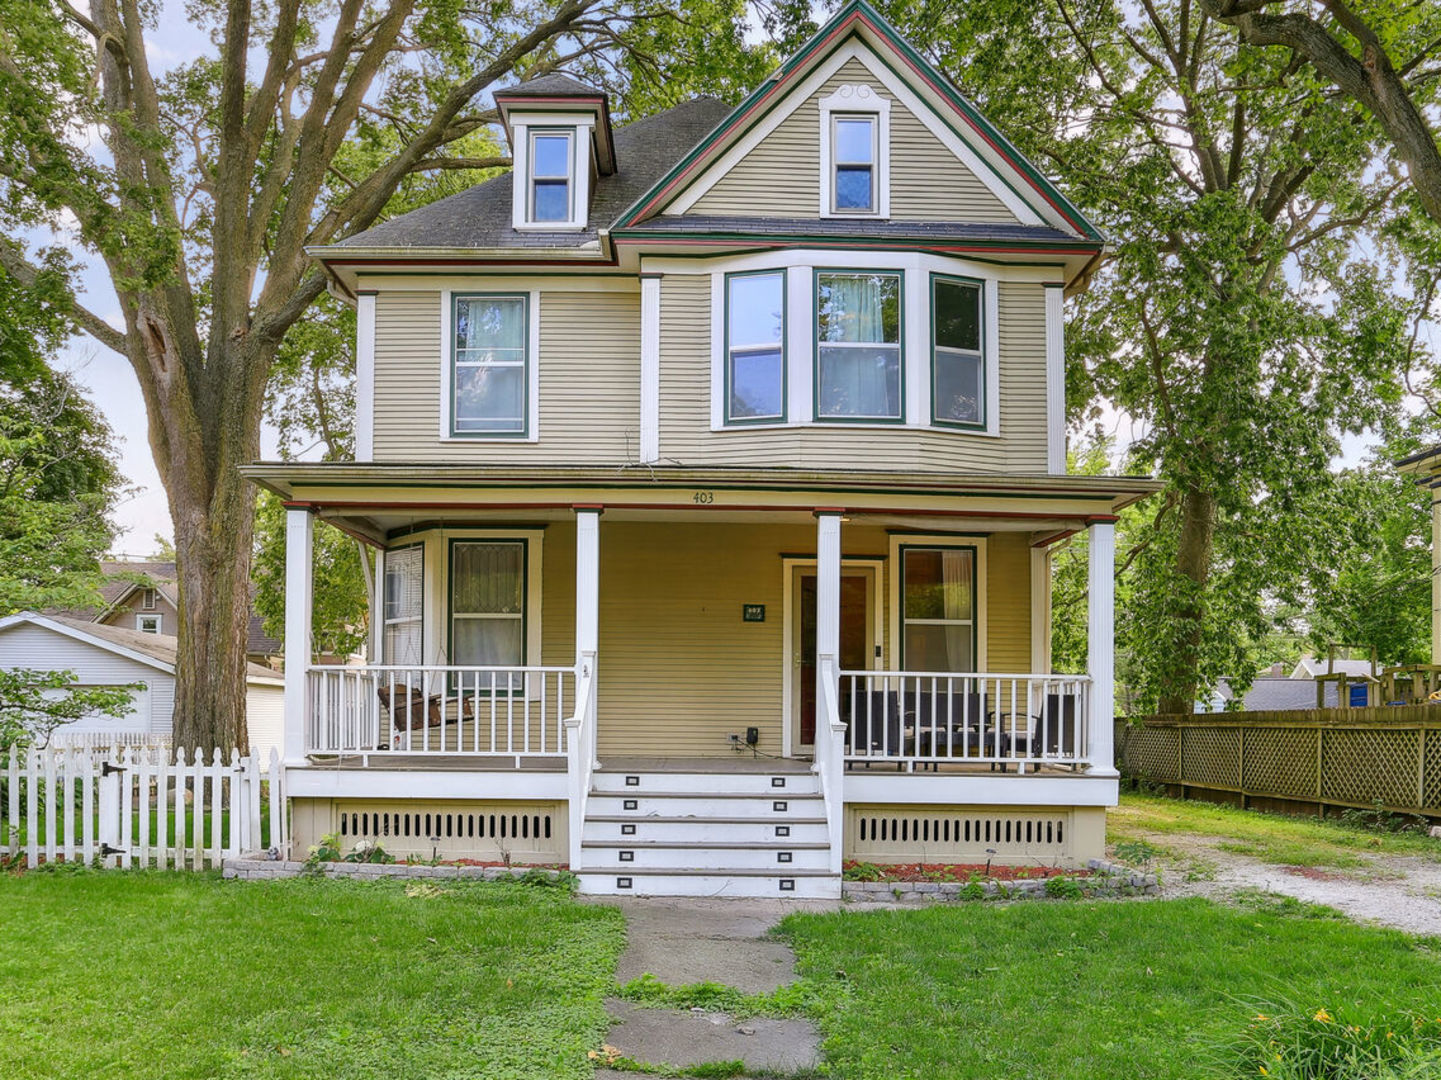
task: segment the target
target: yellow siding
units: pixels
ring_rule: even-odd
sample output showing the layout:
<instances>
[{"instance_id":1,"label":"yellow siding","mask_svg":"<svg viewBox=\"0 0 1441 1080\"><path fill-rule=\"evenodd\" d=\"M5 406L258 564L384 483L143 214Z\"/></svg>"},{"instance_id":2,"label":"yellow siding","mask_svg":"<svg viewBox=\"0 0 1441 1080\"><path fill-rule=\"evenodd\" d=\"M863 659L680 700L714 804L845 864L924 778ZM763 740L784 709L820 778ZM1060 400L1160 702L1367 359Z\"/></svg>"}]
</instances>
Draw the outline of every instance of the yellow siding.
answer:
<instances>
[{"instance_id":1,"label":"yellow siding","mask_svg":"<svg viewBox=\"0 0 1441 1080\"><path fill-rule=\"evenodd\" d=\"M541 656L540 663L544 665L567 665L575 662L575 561L576 529L574 523L559 523L547 526L544 538L544 567L541 588L542 595Z\"/></svg>"},{"instance_id":2,"label":"yellow siding","mask_svg":"<svg viewBox=\"0 0 1441 1080\"><path fill-rule=\"evenodd\" d=\"M548 464L634 461L638 455L640 374L639 293L543 291L539 303L539 380L540 436L539 442L450 440L439 439L441 398L441 293L428 291L380 291L376 305L374 458L378 461L466 461L502 464L529 463Z\"/></svg>"},{"instance_id":3,"label":"yellow siding","mask_svg":"<svg viewBox=\"0 0 1441 1080\"><path fill-rule=\"evenodd\" d=\"M709 275L666 275L661 285L660 452L664 460L690 466L723 465L930 471L964 471L1035 474L1047 472L1044 288L1040 284L1002 283L999 288L1000 421L998 438L900 427L809 426L805 428L713 431L710 427L710 386L711 356ZM812 364L812 357L790 355L788 363Z\"/></svg>"},{"instance_id":4,"label":"yellow siding","mask_svg":"<svg viewBox=\"0 0 1441 1080\"><path fill-rule=\"evenodd\" d=\"M893 97L859 59L851 59L812 96L798 107L694 204L689 213L713 215L819 217L820 125L819 100L834 93L842 84L867 83L880 97L890 100L890 163L891 217L896 220L925 221L1015 222L1015 215L908 109Z\"/></svg>"},{"instance_id":5,"label":"yellow siding","mask_svg":"<svg viewBox=\"0 0 1441 1080\"><path fill-rule=\"evenodd\" d=\"M1030 534L1018 533L991 534L987 544L987 666L990 671L1002 673L1027 673L1031 666Z\"/></svg>"}]
</instances>

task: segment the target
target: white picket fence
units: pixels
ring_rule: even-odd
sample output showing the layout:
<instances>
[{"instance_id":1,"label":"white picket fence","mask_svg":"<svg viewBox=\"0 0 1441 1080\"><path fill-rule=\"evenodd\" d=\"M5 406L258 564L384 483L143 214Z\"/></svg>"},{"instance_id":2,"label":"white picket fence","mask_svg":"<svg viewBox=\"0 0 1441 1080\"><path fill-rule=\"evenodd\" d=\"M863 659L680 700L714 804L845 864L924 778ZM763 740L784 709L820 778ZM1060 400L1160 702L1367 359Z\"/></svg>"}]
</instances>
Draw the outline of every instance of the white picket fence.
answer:
<instances>
[{"instance_id":1,"label":"white picket fence","mask_svg":"<svg viewBox=\"0 0 1441 1080\"><path fill-rule=\"evenodd\" d=\"M207 762L204 752L123 746L102 749L65 746L9 749L4 771L8 855L29 867L61 861L122 868L194 869L219 868L221 860L265 847L288 849L283 770L274 749L263 769L259 757L213 749ZM268 837L262 828L262 814L268 814Z\"/></svg>"}]
</instances>

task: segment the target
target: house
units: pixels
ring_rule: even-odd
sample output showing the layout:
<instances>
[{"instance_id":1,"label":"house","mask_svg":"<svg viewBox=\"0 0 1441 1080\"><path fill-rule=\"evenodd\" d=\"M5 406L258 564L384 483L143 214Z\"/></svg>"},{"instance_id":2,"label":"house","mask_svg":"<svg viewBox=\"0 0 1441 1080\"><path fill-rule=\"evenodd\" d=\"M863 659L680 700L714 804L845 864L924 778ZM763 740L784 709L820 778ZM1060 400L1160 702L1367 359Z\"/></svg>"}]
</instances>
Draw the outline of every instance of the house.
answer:
<instances>
[{"instance_id":1,"label":"house","mask_svg":"<svg viewBox=\"0 0 1441 1080\"><path fill-rule=\"evenodd\" d=\"M0 668L72 672L78 685L95 687L136 685L129 714L123 717L93 716L57 728L51 739L56 744L99 745L168 742L172 729L177 644L175 636L60 615L25 612L0 619ZM247 671L246 714L251 747L263 754L280 747L284 704L284 683L276 671L252 663Z\"/></svg>"},{"instance_id":2,"label":"house","mask_svg":"<svg viewBox=\"0 0 1441 1080\"><path fill-rule=\"evenodd\" d=\"M176 563L169 560L137 560L120 559L102 561L101 606L94 608L55 612L61 615L152 634L176 635L178 631L179 607ZM246 653L250 662L264 665L281 653L280 642L265 633L261 617L252 611L247 630Z\"/></svg>"},{"instance_id":3,"label":"house","mask_svg":"<svg viewBox=\"0 0 1441 1080\"><path fill-rule=\"evenodd\" d=\"M1262 712L1308 710L1319 708L1317 678L1327 675L1327 662L1307 656L1301 658L1287 675L1283 664L1273 664L1267 673L1257 676L1248 687L1240 704L1232 706L1236 694L1229 679L1220 679L1207 701L1197 703L1196 711L1201 713L1220 712L1233 708L1247 712ZM1369 661L1337 659L1332 662L1336 673L1345 673L1348 677L1348 697L1354 697L1353 705L1364 705L1372 692L1368 687L1379 685L1372 674ZM1338 681L1326 680L1320 686L1324 708L1336 708L1338 699Z\"/></svg>"},{"instance_id":4,"label":"house","mask_svg":"<svg viewBox=\"0 0 1441 1080\"><path fill-rule=\"evenodd\" d=\"M736 108L706 98L615 128L604 94L554 74L495 93L515 170L312 253L357 309L357 450L352 463L261 462L244 470L288 505L285 756L294 831L300 845L332 832L398 853L570 864L588 893L838 896L842 860L1077 864L1103 852L1105 811L1118 797L1112 747L1114 522L1118 511L1156 489L1149 479L1066 475L1062 295L1084 287L1105 242L1077 209L867 4L855 0ZM334 669L307 664L314 519L337 525L375 550L381 594L367 665ZM1082 530L1089 534L1090 657L1084 676L1049 672L1049 551Z\"/></svg>"}]
</instances>

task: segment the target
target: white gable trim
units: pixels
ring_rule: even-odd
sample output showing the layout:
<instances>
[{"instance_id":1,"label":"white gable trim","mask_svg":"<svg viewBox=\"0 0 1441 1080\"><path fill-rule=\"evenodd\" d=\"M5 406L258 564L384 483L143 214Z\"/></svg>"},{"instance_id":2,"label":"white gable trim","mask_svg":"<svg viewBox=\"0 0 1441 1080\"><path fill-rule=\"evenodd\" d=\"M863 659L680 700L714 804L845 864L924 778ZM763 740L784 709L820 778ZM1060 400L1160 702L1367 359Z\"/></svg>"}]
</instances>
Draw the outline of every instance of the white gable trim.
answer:
<instances>
[{"instance_id":1,"label":"white gable trim","mask_svg":"<svg viewBox=\"0 0 1441 1080\"><path fill-rule=\"evenodd\" d=\"M792 90L786 100L735 144L661 211L676 214L688 212L745 157L813 95L851 59L859 60L875 78L963 163L1016 217L1020 223L1030 225L1050 224L1073 234L1076 230L1062 220L1046 221L1001 180L995 167L955 134L936 114L934 108L876 59L870 48L854 37L840 46Z\"/></svg>"},{"instance_id":2,"label":"white gable trim","mask_svg":"<svg viewBox=\"0 0 1441 1080\"><path fill-rule=\"evenodd\" d=\"M0 633L16 625L27 624L37 626L129 659L167 674L175 674L173 665L92 634L34 613L19 613L0 620Z\"/></svg>"}]
</instances>

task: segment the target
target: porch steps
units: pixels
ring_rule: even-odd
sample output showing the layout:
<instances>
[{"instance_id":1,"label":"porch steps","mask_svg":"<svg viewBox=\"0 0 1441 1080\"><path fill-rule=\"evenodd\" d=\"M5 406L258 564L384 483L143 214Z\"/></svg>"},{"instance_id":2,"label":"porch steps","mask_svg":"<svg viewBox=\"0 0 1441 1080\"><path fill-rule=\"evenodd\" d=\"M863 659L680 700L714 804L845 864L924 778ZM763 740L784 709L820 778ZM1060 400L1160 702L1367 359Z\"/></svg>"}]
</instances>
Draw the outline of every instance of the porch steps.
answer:
<instances>
[{"instance_id":1,"label":"porch steps","mask_svg":"<svg viewBox=\"0 0 1441 1080\"><path fill-rule=\"evenodd\" d=\"M823 798L815 775L783 766L774 773L726 771L722 768L621 768L597 770L588 800L578 873L584 892L609 895L774 897L838 897L840 879L829 871L830 851Z\"/></svg>"}]
</instances>

